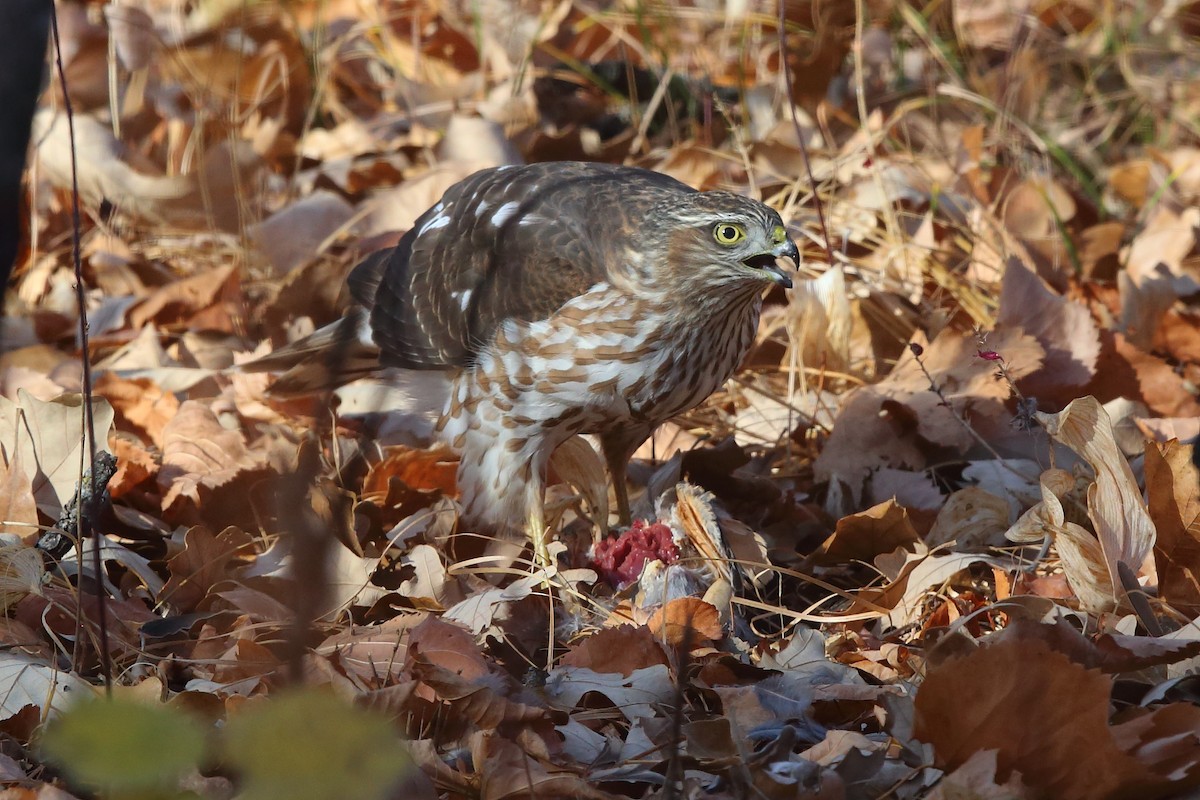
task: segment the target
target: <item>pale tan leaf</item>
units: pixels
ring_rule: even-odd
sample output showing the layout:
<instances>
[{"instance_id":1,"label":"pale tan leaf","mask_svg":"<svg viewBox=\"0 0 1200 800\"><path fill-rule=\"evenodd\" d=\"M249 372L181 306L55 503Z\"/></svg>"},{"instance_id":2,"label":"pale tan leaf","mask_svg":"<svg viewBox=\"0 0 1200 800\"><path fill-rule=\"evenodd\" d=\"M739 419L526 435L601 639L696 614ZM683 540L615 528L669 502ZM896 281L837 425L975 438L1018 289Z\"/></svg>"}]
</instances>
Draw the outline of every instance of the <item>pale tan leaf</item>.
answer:
<instances>
[{"instance_id":1,"label":"pale tan leaf","mask_svg":"<svg viewBox=\"0 0 1200 800\"><path fill-rule=\"evenodd\" d=\"M29 594L40 594L46 572L41 551L35 548L22 545L0 546L0 611L6 611Z\"/></svg>"},{"instance_id":2,"label":"pale tan leaf","mask_svg":"<svg viewBox=\"0 0 1200 800\"><path fill-rule=\"evenodd\" d=\"M61 671L27 656L12 652L0 652L0 719L9 719L27 705L32 705L39 709L43 716L55 717L73 704L96 696L96 689L85 681L67 672Z\"/></svg>"},{"instance_id":3,"label":"pale tan leaf","mask_svg":"<svg viewBox=\"0 0 1200 800\"><path fill-rule=\"evenodd\" d=\"M569 484L584 497L596 520L602 525L607 524L609 510L607 480L603 461L589 442L581 436L572 436L556 449L550 457L550 468L564 481Z\"/></svg>"},{"instance_id":4,"label":"pale tan leaf","mask_svg":"<svg viewBox=\"0 0 1200 800\"><path fill-rule=\"evenodd\" d=\"M23 537L36 533L39 521L31 483L20 462L19 451L11 457L8 464L0 466L0 533L8 533Z\"/></svg>"},{"instance_id":5,"label":"pale tan leaf","mask_svg":"<svg viewBox=\"0 0 1200 800\"><path fill-rule=\"evenodd\" d=\"M263 221L249 228L250 238L274 268L277 274L284 274L306 263L320 255L320 246L329 238L348 225L354 215L354 208L339 195L327 190L319 190L285 207Z\"/></svg>"},{"instance_id":6,"label":"pale tan leaf","mask_svg":"<svg viewBox=\"0 0 1200 800\"><path fill-rule=\"evenodd\" d=\"M48 402L39 400L20 389L17 404L0 397L0 450L10 462L15 456L32 481L33 494L40 511L52 518L57 518L61 510L75 494L82 470L90 468L85 459L90 450L82 434L84 429L82 417L82 395L65 395ZM113 423L114 415L112 407L104 399L95 399L93 408L96 451L107 450L108 435Z\"/></svg>"},{"instance_id":7,"label":"pale tan leaf","mask_svg":"<svg viewBox=\"0 0 1200 800\"><path fill-rule=\"evenodd\" d=\"M988 546L1002 543L1005 531L1009 525L1009 506L1006 500L977 487L969 487L952 493L939 512L933 526L924 539L930 548L952 541L956 542L954 549L961 551L980 551Z\"/></svg>"},{"instance_id":8,"label":"pale tan leaf","mask_svg":"<svg viewBox=\"0 0 1200 800\"><path fill-rule=\"evenodd\" d=\"M1088 512L1104 554L1110 579L1114 585L1120 585L1117 569L1118 562L1123 562L1135 571L1143 569L1155 543L1155 526L1148 513L1132 471L1117 445L1108 415L1094 397L1089 396L1074 401L1057 415L1038 413L1037 417L1052 438L1068 447L1088 461L1095 473L1095 481L1088 491Z\"/></svg>"}]
</instances>

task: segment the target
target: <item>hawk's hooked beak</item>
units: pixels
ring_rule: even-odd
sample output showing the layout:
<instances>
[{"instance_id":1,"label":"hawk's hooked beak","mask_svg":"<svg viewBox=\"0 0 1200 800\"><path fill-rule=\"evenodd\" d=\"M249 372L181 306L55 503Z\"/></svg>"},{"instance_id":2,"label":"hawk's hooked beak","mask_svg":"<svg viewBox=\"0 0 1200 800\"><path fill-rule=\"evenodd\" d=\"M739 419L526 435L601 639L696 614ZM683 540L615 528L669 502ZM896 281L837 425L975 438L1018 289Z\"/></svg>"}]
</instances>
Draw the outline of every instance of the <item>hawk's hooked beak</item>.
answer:
<instances>
[{"instance_id":1,"label":"hawk's hooked beak","mask_svg":"<svg viewBox=\"0 0 1200 800\"><path fill-rule=\"evenodd\" d=\"M787 239L768 252L746 259L744 263L753 268L761 270L767 273L771 281L786 288L792 288L793 284L791 279L776 262L778 258L789 258L794 265L798 264L799 258L798 247L789 239Z\"/></svg>"}]
</instances>

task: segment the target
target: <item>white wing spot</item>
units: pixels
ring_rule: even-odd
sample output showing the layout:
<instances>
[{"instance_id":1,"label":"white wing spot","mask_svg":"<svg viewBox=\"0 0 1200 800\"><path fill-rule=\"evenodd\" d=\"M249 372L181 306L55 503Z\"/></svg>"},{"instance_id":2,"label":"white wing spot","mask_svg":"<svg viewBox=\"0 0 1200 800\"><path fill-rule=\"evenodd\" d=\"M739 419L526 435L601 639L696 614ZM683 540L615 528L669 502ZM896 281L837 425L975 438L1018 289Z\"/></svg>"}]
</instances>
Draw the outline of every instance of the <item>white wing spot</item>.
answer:
<instances>
[{"instance_id":1,"label":"white wing spot","mask_svg":"<svg viewBox=\"0 0 1200 800\"><path fill-rule=\"evenodd\" d=\"M461 309L466 311L470 303L472 294L472 290L464 290L460 291L451 292L451 296L457 300Z\"/></svg>"},{"instance_id":2,"label":"white wing spot","mask_svg":"<svg viewBox=\"0 0 1200 800\"><path fill-rule=\"evenodd\" d=\"M474 212L476 216L481 216L490 206L489 202L485 200L480 200L477 204Z\"/></svg>"},{"instance_id":3,"label":"white wing spot","mask_svg":"<svg viewBox=\"0 0 1200 800\"><path fill-rule=\"evenodd\" d=\"M519 207L519 202L511 201L502 205L493 215L490 221L493 226L500 227L516 212Z\"/></svg>"},{"instance_id":4,"label":"white wing spot","mask_svg":"<svg viewBox=\"0 0 1200 800\"><path fill-rule=\"evenodd\" d=\"M439 202L433 209L435 216L427 222L421 226L418 232L418 236L423 235L429 231L438 229L450 225L451 217L443 211L446 207L443 203Z\"/></svg>"}]
</instances>

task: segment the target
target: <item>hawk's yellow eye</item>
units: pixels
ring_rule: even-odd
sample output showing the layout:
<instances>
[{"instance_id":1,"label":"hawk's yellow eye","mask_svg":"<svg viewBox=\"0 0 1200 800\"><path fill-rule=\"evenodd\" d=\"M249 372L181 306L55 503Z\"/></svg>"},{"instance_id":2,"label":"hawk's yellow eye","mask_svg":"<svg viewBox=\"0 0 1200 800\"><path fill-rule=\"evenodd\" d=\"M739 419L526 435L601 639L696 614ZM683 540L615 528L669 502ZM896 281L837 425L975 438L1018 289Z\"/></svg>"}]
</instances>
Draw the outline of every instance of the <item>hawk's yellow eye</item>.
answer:
<instances>
[{"instance_id":1,"label":"hawk's yellow eye","mask_svg":"<svg viewBox=\"0 0 1200 800\"><path fill-rule=\"evenodd\" d=\"M772 232L772 240L777 244L782 244L786 239L786 232L783 226L775 226Z\"/></svg>"},{"instance_id":2,"label":"hawk's yellow eye","mask_svg":"<svg viewBox=\"0 0 1200 800\"><path fill-rule=\"evenodd\" d=\"M725 245L733 245L744 239L746 235L744 229L739 225L728 223L718 223L713 230L713 236L718 243Z\"/></svg>"}]
</instances>

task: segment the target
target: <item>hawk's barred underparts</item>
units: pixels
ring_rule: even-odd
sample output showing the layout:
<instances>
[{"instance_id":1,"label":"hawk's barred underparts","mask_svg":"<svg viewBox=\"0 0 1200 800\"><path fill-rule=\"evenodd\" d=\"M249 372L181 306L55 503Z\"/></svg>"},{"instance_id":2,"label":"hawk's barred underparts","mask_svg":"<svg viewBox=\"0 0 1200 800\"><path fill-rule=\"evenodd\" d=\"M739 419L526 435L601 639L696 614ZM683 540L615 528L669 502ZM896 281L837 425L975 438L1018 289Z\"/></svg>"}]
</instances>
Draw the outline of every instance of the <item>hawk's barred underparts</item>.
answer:
<instances>
[{"instance_id":1,"label":"hawk's barred underparts","mask_svg":"<svg viewBox=\"0 0 1200 800\"><path fill-rule=\"evenodd\" d=\"M377 349L380 366L454 371L451 396L436 429L461 453L458 480L468 521L510 531L540 517L545 467L554 448L576 433L597 435L615 487L622 523L630 521L624 473L630 456L658 424L697 405L727 380L747 352L756 330L766 284L791 285L775 259L798 256L778 214L762 203L727 192L699 192L665 175L630 167L581 163L545 163L480 171L451 187L437 204L423 214L395 248L377 253L355 268L350 278L360 343Z\"/></svg>"}]
</instances>

